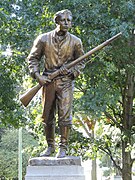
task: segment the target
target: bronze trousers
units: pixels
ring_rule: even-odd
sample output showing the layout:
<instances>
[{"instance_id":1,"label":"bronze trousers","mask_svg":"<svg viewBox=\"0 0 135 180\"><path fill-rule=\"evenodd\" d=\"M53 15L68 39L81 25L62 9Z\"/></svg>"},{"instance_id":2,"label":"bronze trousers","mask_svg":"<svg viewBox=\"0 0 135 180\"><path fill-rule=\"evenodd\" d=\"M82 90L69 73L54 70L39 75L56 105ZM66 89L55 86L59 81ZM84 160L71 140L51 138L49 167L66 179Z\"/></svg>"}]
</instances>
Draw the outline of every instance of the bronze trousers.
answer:
<instances>
[{"instance_id":1,"label":"bronze trousers","mask_svg":"<svg viewBox=\"0 0 135 180\"><path fill-rule=\"evenodd\" d=\"M71 126L72 124L72 117L71 113L72 107L73 96L74 82L67 76L65 76L65 77L53 80L53 81L44 87L43 88L43 97L42 95L43 103L43 113L42 118L44 119L44 123L48 126L49 125L55 125L55 121L56 109L58 113L58 125L61 126Z\"/></svg>"}]
</instances>

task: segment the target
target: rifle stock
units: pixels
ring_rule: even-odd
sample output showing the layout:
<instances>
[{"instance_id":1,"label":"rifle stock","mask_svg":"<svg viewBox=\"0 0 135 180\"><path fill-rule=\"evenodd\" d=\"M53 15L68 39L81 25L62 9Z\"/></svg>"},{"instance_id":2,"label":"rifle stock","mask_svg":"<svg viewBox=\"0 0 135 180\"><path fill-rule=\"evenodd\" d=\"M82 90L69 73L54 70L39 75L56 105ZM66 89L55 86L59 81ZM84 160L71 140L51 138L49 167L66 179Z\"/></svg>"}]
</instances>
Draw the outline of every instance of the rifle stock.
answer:
<instances>
[{"instance_id":1,"label":"rifle stock","mask_svg":"<svg viewBox=\"0 0 135 180\"><path fill-rule=\"evenodd\" d=\"M41 87L40 83L39 85L38 83L37 85L33 87L25 93L22 95L21 94L20 100L25 107L27 106L36 94L39 90Z\"/></svg>"},{"instance_id":2,"label":"rifle stock","mask_svg":"<svg viewBox=\"0 0 135 180\"><path fill-rule=\"evenodd\" d=\"M121 32L117 34L111 38L107 40L101 44L89 51L85 54L78 58L72 62L66 65L65 65L67 69L69 69L79 63L83 60L85 59L96 52L97 51L101 49L109 44L116 39L121 35L123 34ZM39 84L33 87L20 97L20 100L25 107L27 106L39 90L41 87L41 85ZM58 76L60 72L61 71L57 70L56 71L49 75L49 79L51 80Z\"/></svg>"}]
</instances>

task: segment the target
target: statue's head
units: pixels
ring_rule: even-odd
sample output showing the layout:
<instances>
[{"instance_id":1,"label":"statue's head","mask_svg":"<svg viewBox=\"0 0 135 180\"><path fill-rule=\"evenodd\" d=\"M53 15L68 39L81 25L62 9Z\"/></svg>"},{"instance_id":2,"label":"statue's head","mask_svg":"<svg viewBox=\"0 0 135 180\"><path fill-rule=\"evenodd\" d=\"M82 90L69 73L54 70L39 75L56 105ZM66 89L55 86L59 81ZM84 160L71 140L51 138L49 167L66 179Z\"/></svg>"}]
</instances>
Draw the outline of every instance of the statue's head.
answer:
<instances>
[{"instance_id":1,"label":"statue's head","mask_svg":"<svg viewBox=\"0 0 135 180\"><path fill-rule=\"evenodd\" d=\"M70 11L67 9L59 11L55 14L54 19L54 21L59 29L62 31L69 31L67 30L71 27L72 21L72 15L71 11Z\"/></svg>"}]
</instances>

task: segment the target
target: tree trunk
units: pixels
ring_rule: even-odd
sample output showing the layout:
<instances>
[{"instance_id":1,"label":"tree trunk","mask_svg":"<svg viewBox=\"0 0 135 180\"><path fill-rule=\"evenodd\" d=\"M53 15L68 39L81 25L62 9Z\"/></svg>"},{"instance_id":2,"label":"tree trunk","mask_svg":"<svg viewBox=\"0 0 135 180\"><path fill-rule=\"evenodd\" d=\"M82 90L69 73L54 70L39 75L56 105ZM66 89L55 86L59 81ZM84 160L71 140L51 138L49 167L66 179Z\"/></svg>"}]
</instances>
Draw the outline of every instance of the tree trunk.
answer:
<instances>
[{"instance_id":1,"label":"tree trunk","mask_svg":"<svg viewBox=\"0 0 135 180\"><path fill-rule=\"evenodd\" d=\"M122 179L125 180L132 180L132 169L131 150L129 149L127 150L128 147L131 142L131 130L133 123L133 106L134 88L134 79L135 77L129 73L127 73L127 79L125 89L123 95L123 123L122 121L123 127L123 134L124 136L122 138Z\"/></svg>"},{"instance_id":2,"label":"tree trunk","mask_svg":"<svg viewBox=\"0 0 135 180\"><path fill-rule=\"evenodd\" d=\"M96 156L94 160L92 160L92 165L91 176L91 180L97 180L97 169ZM94 140L94 128L92 131L92 137Z\"/></svg>"},{"instance_id":3,"label":"tree trunk","mask_svg":"<svg viewBox=\"0 0 135 180\"><path fill-rule=\"evenodd\" d=\"M92 165L91 176L91 180L97 180L97 168L96 159L92 160Z\"/></svg>"},{"instance_id":4,"label":"tree trunk","mask_svg":"<svg viewBox=\"0 0 135 180\"><path fill-rule=\"evenodd\" d=\"M131 158L131 152L129 151L130 152L125 152L125 150L127 146L127 142L123 141L122 142L122 165L123 163L122 172L122 179L125 180L132 180L132 173Z\"/></svg>"}]
</instances>

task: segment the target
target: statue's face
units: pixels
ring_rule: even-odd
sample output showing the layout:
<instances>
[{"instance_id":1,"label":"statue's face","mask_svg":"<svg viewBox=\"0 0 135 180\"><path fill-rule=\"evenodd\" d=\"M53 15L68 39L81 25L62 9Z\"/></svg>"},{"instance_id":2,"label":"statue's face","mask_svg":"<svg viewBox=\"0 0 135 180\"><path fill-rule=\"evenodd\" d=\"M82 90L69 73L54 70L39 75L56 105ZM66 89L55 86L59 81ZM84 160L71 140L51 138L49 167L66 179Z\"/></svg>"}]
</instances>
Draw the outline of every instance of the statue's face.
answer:
<instances>
[{"instance_id":1,"label":"statue's face","mask_svg":"<svg viewBox=\"0 0 135 180\"><path fill-rule=\"evenodd\" d=\"M62 31L67 32L70 27L71 29L71 22L72 24L71 20L72 22L72 17L68 14L64 13L66 14L61 14L60 18L59 18L58 22L57 26L58 25L60 31Z\"/></svg>"}]
</instances>

